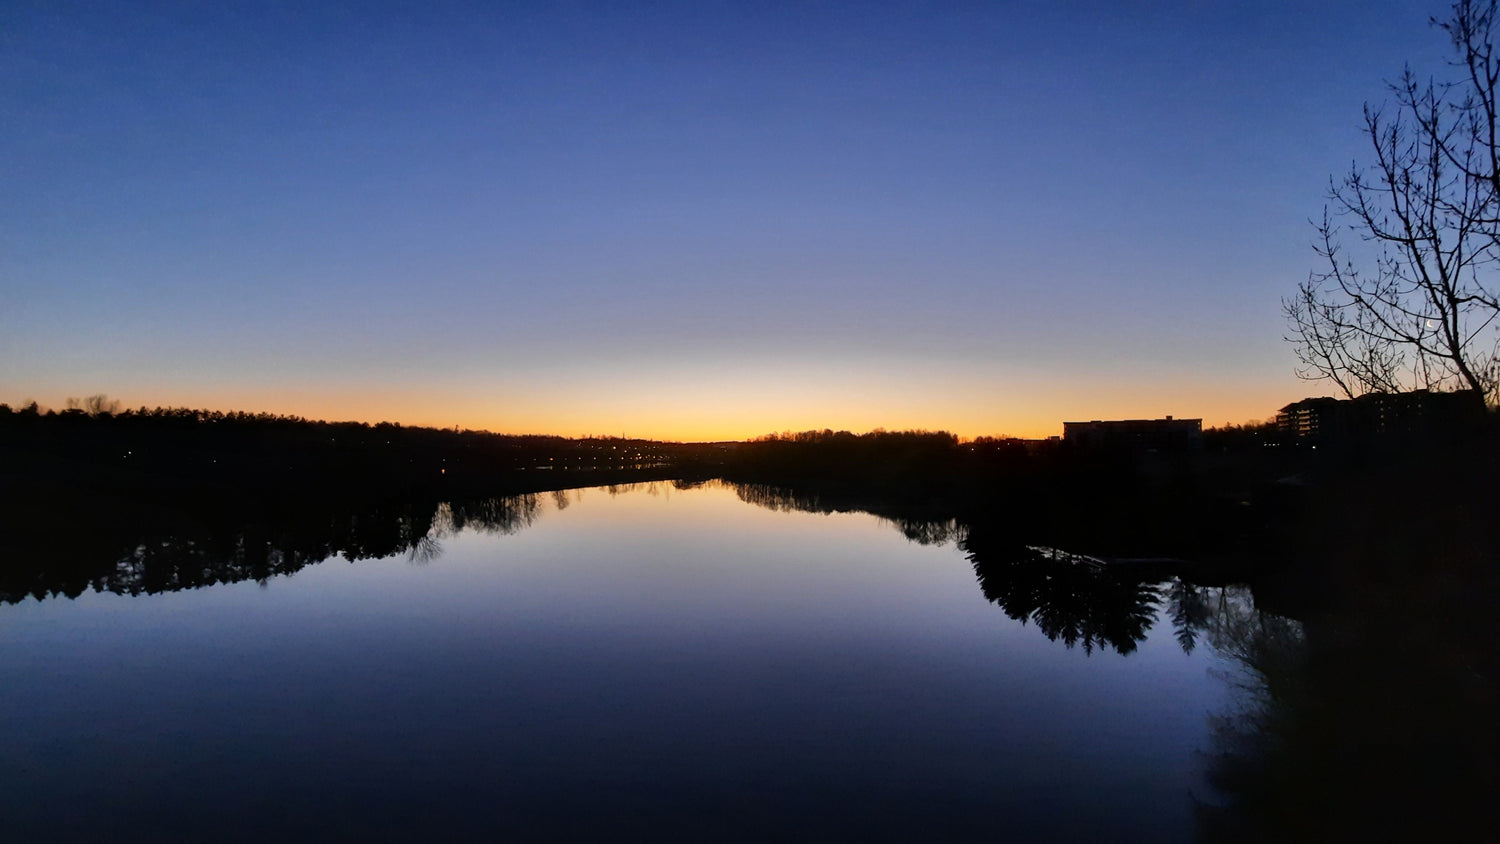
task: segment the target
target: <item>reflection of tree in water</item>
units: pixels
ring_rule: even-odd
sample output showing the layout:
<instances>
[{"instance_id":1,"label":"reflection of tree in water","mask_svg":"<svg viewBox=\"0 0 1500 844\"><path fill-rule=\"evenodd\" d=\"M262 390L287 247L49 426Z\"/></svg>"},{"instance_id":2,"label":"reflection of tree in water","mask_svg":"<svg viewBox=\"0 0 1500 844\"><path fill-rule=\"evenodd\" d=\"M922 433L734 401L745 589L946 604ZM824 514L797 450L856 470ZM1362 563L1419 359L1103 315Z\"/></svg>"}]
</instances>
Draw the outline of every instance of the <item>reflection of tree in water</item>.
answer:
<instances>
[{"instance_id":1,"label":"reflection of tree in water","mask_svg":"<svg viewBox=\"0 0 1500 844\"><path fill-rule=\"evenodd\" d=\"M123 540L106 538L82 547L70 547L66 536L53 536L51 546L23 555L25 565L13 563L4 570L7 578L0 590L0 602L16 603L29 595L39 600L57 594L75 597L88 588L128 595L159 593L248 580L264 582L340 555L351 561L401 556L422 565L442 555L442 539L462 530L511 535L534 523L541 510L541 497L535 493L456 502L372 505L354 512L330 513L303 512L296 518L270 522L236 522L234 513L212 512L192 530L181 530ZM112 560L102 549L106 543L127 549Z\"/></svg>"},{"instance_id":2,"label":"reflection of tree in water","mask_svg":"<svg viewBox=\"0 0 1500 844\"><path fill-rule=\"evenodd\" d=\"M1207 640L1232 666L1224 675L1236 695L1231 708L1210 718L1213 744L1207 774L1213 790L1199 807L1200 834L1205 841L1347 841L1492 840L1500 818L1495 796L1500 790L1500 733L1494 718L1500 707L1499 653L1490 626L1495 616L1496 595L1443 586L1450 594L1435 596L1417 577L1393 587L1353 587L1360 595L1300 622L1256 611L1248 600L1213 609Z\"/></svg>"},{"instance_id":3,"label":"reflection of tree in water","mask_svg":"<svg viewBox=\"0 0 1500 844\"><path fill-rule=\"evenodd\" d=\"M827 513L835 512L835 509L824 504L819 493L789 489L772 485L749 483L734 483L730 485L741 500L754 505L779 512L800 512Z\"/></svg>"},{"instance_id":4,"label":"reflection of tree in water","mask_svg":"<svg viewBox=\"0 0 1500 844\"><path fill-rule=\"evenodd\" d=\"M1152 628L1163 595L1156 585L1119 577L1083 563L1061 559L1037 549L1020 546L987 549L984 538L972 534L962 544L973 566L983 594L1012 618L1023 623L1032 622L1051 640L1063 642L1069 648L1079 645L1091 655L1095 648L1106 647L1125 655L1134 651Z\"/></svg>"},{"instance_id":5,"label":"reflection of tree in water","mask_svg":"<svg viewBox=\"0 0 1500 844\"><path fill-rule=\"evenodd\" d=\"M961 539L965 532L962 525L956 518L913 513L910 508L889 505L852 495L802 489L794 489L764 484L732 482L718 482L732 489L742 501L778 512L804 512L824 514L843 512L858 512L870 514L893 526L910 541L923 545L943 545Z\"/></svg>"},{"instance_id":6,"label":"reflection of tree in water","mask_svg":"<svg viewBox=\"0 0 1500 844\"><path fill-rule=\"evenodd\" d=\"M772 510L821 513L860 512L871 514L897 528L908 540L928 546L954 542L967 553L985 597L1018 622L1035 624L1050 639L1091 652L1103 646L1124 655L1135 651L1153 627L1162 608L1168 612L1178 643L1189 654L1211 622L1215 591L1220 599L1227 593L1174 578L1164 583L1086 564L1073 556L1029 548L1017 540L1014 526L989 522L966 523L954 518L933 517L914 508L869 501L849 494L748 483L727 483L743 501Z\"/></svg>"},{"instance_id":7,"label":"reflection of tree in water","mask_svg":"<svg viewBox=\"0 0 1500 844\"><path fill-rule=\"evenodd\" d=\"M960 540L963 536L962 526L954 519L944 520L912 519L887 516L878 516L881 520L894 526L910 541L922 545L943 545Z\"/></svg>"},{"instance_id":8,"label":"reflection of tree in water","mask_svg":"<svg viewBox=\"0 0 1500 844\"><path fill-rule=\"evenodd\" d=\"M1167 594L1166 599L1178 644L1186 654L1191 654L1196 647L1198 634L1210 624L1213 608L1210 601L1210 589L1189 583L1179 578L1172 582ZM1223 598L1225 590L1219 589L1219 596Z\"/></svg>"},{"instance_id":9,"label":"reflection of tree in water","mask_svg":"<svg viewBox=\"0 0 1500 844\"><path fill-rule=\"evenodd\" d=\"M540 496L536 494L525 494L514 496L489 498L472 501L446 504L447 532L456 532L467 529L484 533L510 535L532 525L539 516L542 505Z\"/></svg>"},{"instance_id":10,"label":"reflection of tree in water","mask_svg":"<svg viewBox=\"0 0 1500 844\"><path fill-rule=\"evenodd\" d=\"M1500 826L1500 762L1500 646L1493 630L1500 613L1500 566L1491 558L1446 562L1432 558L1389 569L1400 573L1381 586L1358 562L1345 567L1357 575L1339 586L1340 604L1298 621L1258 609L1249 586L1203 586L1178 578L1159 583L1144 582L1111 565L1092 566L1071 555L1025 547L1026 532L1003 520L970 523L957 530L984 594L1012 618L1037 625L1048 638L1091 651L1099 646L1130 654L1145 638L1160 614L1169 618L1178 645L1189 654L1205 643L1223 662L1211 671L1233 689L1235 704L1210 718L1211 747L1206 774L1213 793L1200 795L1200 836L1207 841L1349 841L1492 840ZM741 499L774 509L822 512L865 508L834 497L736 484ZM1308 592L1306 582L1293 584L1284 599Z\"/></svg>"}]
</instances>

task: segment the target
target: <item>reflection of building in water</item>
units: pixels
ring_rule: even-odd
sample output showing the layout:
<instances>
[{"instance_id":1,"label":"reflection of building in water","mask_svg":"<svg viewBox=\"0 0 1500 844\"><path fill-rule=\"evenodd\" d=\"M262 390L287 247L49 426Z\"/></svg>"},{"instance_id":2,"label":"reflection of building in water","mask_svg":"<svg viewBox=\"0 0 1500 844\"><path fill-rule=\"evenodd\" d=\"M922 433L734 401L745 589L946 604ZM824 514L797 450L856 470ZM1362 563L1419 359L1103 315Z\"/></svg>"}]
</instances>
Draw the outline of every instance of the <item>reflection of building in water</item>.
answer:
<instances>
[{"instance_id":1,"label":"reflection of building in water","mask_svg":"<svg viewBox=\"0 0 1500 844\"><path fill-rule=\"evenodd\" d=\"M1483 418L1483 403L1474 391L1440 392L1418 390L1405 393L1373 393L1351 399L1341 400L1327 397L1309 398L1286 405L1278 412L1277 423L1282 433L1292 439L1313 442L1337 442L1373 438L1419 438L1439 436L1465 427Z\"/></svg>"},{"instance_id":2,"label":"reflection of building in water","mask_svg":"<svg viewBox=\"0 0 1500 844\"><path fill-rule=\"evenodd\" d=\"M1202 448L1202 419L1176 419L1167 415L1164 419L1064 422L1064 440L1071 445L1089 450L1149 451L1184 451Z\"/></svg>"}]
</instances>

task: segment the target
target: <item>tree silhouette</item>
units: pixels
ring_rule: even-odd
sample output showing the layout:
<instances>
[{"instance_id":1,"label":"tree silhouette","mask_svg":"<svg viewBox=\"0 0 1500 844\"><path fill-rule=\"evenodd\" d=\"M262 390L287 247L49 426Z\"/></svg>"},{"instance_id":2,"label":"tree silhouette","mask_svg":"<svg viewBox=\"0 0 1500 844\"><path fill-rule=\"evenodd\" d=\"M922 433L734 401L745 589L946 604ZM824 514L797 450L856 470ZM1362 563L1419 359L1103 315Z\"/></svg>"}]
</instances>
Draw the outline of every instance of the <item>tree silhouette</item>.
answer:
<instances>
[{"instance_id":1,"label":"tree silhouette","mask_svg":"<svg viewBox=\"0 0 1500 844\"><path fill-rule=\"evenodd\" d=\"M1472 390L1492 403L1500 398L1500 212L1500 58L1495 52L1496 0L1458 0L1448 20L1432 22L1452 39L1456 80L1422 82L1409 67L1389 86L1393 105L1364 107L1364 130L1375 160L1369 168L1357 167L1330 187L1330 203L1317 227L1317 250L1325 268L1312 274L1283 305L1301 365L1300 377L1332 380L1346 396L1420 388ZM1351 232L1364 246L1353 250L1344 237Z\"/></svg>"}]
</instances>

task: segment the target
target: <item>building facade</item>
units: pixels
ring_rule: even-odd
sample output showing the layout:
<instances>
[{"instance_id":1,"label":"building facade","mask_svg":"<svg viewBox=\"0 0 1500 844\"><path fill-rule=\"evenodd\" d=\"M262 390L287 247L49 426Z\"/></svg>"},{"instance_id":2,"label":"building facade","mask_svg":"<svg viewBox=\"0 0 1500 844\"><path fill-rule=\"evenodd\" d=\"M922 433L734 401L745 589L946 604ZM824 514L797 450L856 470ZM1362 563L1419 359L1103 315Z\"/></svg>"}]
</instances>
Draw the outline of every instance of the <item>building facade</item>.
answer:
<instances>
[{"instance_id":1,"label":"building facade","mask_svg":"<svg viewBox=\"0 0 1500 844\"><path fill-rule=\"evenodd\" d=\"M1376 439L1427 439L1461 431L1483 420L1486 407L1475 391L1438 392L1420 390L1404 393L1374 393L1342 400L1327 397L1309 398L1285 406L1278 412L1277 423L1283 436L1293 441L1315 443L1342 443Z\"/></svg>"},{"instance_id":2,"label":"building facade","mask_svg":"<svg viewBox=\"0 0 1500 844\"><path fill-rule=\"evenodd\" d=\"M1190 451L1202 448L1202 419L1178 419L1168 416L1162 419L1132 420L1095 420L1087 422L1065 422L1063 440L1075 447L1090 451L1120 451L1153 452Z\"/></svg>"}]
</instances>

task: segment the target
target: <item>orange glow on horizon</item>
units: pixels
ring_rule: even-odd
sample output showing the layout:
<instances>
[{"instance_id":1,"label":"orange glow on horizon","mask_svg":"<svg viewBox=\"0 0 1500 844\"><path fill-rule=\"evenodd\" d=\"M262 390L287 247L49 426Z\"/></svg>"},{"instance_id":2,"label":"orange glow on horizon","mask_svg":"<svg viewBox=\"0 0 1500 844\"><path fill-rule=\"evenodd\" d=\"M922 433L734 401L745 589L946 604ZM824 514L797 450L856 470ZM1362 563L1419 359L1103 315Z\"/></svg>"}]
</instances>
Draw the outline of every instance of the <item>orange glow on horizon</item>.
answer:
<instances>
[{"instance_id":1,"label":"orange glow on horizon","mask_svg":"<svg viewBox=\"0 0 1500 844\"><path fill-rule=\"evenodd\" d=\"M996 396L969 406L948 396L932 396L928 401L885 406L874 397L851 394L829 403L814 395L790 395L779 403L754 401L693 403L679 396L635 397L628 401L595 400L538 402L532 409L505 409L490 401L440 390L384 393L356 390L155 391L117 397L124 407L186 407L225 411L263 412L325 421L392 422L402 425L572 437L605 436L684 442L743 441L775 432L833 429L864 433L875 429L948 431L966 440L981 436L1009 436L1034 439L1060 435L1064 421L1174 417L1203 419L1205 428L1273 418L1278 407L1307 395L1320 394L1315 386L1292 394L1283 385L1271 384L1255 390L1197 390L1175 387L1045 392L1008 404Z\"/></svg>"}]
</instances>

